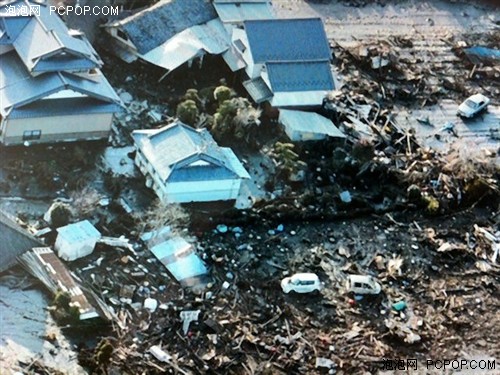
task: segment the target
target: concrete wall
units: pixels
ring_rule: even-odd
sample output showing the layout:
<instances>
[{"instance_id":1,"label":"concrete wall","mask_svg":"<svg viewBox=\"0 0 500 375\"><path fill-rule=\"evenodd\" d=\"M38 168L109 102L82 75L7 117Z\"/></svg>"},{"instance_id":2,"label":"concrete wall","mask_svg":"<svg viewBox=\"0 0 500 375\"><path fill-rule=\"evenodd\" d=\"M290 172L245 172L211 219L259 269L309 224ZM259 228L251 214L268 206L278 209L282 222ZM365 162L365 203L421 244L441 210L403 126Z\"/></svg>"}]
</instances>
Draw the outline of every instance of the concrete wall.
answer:
<instances>
[{"instance_id":1,"label":"concrete wall","mask_svg":"<svg viewBox=\"0 0 500 375\"><path fill-rule=\"evenodd\" d=\"M85 114L32 118L10 119L5 119L2 133L0 137L1 142L7 145L24 144L23 133L27 131L41 130L41 136L39 140L30 140L29 143L47 143L51 142L81 140L107 138L111 128L113 113L99 113L95 114Z\"/></svg>"}]
</instances>

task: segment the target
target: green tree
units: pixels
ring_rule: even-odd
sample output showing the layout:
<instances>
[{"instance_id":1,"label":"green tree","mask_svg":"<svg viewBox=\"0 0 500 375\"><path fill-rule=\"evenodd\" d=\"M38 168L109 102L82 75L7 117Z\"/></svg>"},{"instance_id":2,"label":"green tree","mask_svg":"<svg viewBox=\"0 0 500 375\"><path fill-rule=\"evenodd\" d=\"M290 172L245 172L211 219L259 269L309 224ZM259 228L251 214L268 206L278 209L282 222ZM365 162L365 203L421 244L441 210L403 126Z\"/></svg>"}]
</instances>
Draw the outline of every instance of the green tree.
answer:
<instances>
[{"instance_id":1,"label":"green tree","mask_svg":"<svg viewBox=\"0 0 500 375\"><path fill-rule=\"evenodd\" d=\"M298 171L302 170L307 166L304 162L299 160L299 155L293 151L295 146L293 144L289 143L276 142L271 153L277 163L277 167L280 172L284 174L286 178L289 178L292 174L296 174Z\"/></svg>"},{"instance_id":2,"label":"green tree","mask_svg":"<svg viewBox=\"0 0 500 375\"><path fill-rule=\"evenodd\" d=\"M57 202L53 204L50 210L50 219L52 227L58 228L64 226L68 224L72 216L71 209L67 204L61 202Z\"/></svg>"},{"instance_id":3,"label":"green tree","mask_svg":"<svg viewBox=\"0 0 500 375\"><path fill-rule=\"evenodd\" d=\"M234 91L229 88L226 86L218 86L214 91L214 98L218 101L219 105L228 100L234 97Z\"/></svg>"},{"instance_id":4,"label":"green tree","mask_svg":"<svg viewBox=\"0 0 500 375\"><path fill-rule=\"evenodd\" d=\"M182 102L177 106L177 116L181 122L194 126L199 115L199 111L195 101L189 99Z\"/></svg>"},{"instance_id":5,"label":"green tree","mask_svg":"<svg viewBox=\"0 0 500 375\"><path fill-rule=\"evenodd\" d=\"M114 348L110 341L107 339L102 339L98 345L95 350L95 360L97 364L102 368L100 369L106 370L110 363Z\"/></svg>"},{"instance_id":6,"label":"green tree","mask_svg":"<svg viewBox=\"0 0 500 375\"><path fill-rule=\"evenodd\" d=\"M254 108L248 100L244 98L239 97L226 100L220 104L214 116L214 122L212 128L215 138L222 139L227 137L239 140L245 140L248 144L254 135L254 131L260 124L260 120L261 110Z\"/></svg>"},{"instance_id":7,"label":"green tree","mask_svg":"<svg viewBox=\"0 0 500 375\"><path fill-rule=\"evenodd\" d=\"M184 95L182 99L183 101L192 100L196 105L199 110L203 109L202 108L202 102L200 97L198 93L198 90L194 89L188 89Z\"/></svg>"}]
</instances>

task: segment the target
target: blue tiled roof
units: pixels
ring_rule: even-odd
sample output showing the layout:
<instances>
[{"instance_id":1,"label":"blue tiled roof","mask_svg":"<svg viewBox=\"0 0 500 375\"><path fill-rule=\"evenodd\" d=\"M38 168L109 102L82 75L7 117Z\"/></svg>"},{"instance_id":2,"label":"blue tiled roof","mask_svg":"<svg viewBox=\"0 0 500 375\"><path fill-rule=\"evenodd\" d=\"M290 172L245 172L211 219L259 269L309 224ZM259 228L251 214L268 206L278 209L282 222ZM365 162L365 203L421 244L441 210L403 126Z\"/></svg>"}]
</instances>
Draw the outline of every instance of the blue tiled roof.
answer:
<instances>
[{"instance_id":1,"label":"blue tiled roof","mask_svg":"<svg viewBox=\"0 0 500 375\"><path fill-rule=\"evenodd\" d=\"M250 47L251 52L255 63L263 63L271 61L293 61L316 60L328 60L332 57L323 24L320 18L311 18L309 19L285 19L257 20L245 21L244 24Z\"/></svg>"},{"instance_id":2,"label":"blue tiled roof","mask_svg":"<svg viewBox=\"0 0 500 375\"><path fill-rule=\"evenodd\" d=\"M66 115L73 115L95 113L115 113L120 111L123 109L115 103L107 103L102 101L89 98L65 98L63 99L49 99L32 103L14 110L9 114L9 118L27 118L46 117Z\"/></svg>"},{"instance_id":3,"label":"blue tiled roof","mask_svg":"<svg viewBox=\"0 0 500 375\"><path fill-rule=\"evenodd\" d=\"M242 167L236 159L227 156L227 149L219 147L206 129L194 129L180 122L177 122L159 129L151 130L137 130L132 133L136 146L145 156L163 181L187 181L198 181L215 179L213 176L231 178L247 178L241 172ZM191 165L204 160L205 165Z\"/></svg>"},{"instance_id":4,"label":"blue tiled roof","mask_svg":"<svg viewBox=\"0 0 500 375\"><path fill-rule=\"evenodd\" d=\"M49 58L40 60L33 69L33 72L47 72L62 71L66 70L70 66L72 70L76 71L81 70L83 71L92 69L96 67L95 63L87 59L83 59L71 54L64 56L56 56Z\"/></svg>"},{"instance_id":5,"label":"blue tiled roof","mask_svg":"<svg viewBox=\"0 0 500 375\"><path fill-rule=\"evenodd\" d=\"M266 66L273 93L274 92L320 91L323 90L334 90L334 83L329 62L294 62L290 63L267 63Z\"/></svg>"}]
</instances>

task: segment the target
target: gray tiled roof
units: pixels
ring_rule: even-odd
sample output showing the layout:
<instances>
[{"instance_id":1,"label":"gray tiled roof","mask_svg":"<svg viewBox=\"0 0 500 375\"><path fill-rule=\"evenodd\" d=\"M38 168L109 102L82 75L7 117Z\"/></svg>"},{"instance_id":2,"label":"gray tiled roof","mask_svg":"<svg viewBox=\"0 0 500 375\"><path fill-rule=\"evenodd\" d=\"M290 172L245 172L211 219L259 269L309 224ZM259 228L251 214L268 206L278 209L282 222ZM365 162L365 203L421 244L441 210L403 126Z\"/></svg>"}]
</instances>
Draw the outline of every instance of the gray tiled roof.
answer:
<instances>
[{"instance_id":1,"label":"gray tiled roof","mask_svg":"<svg viewBox=\"0 0 500 375\"><path fill-rule=\"evenodd\" d=\"M43 245L42 243L18 225L13 218L0 210L0 254L1 258L0 267L0 272L4 271L13 265L16 261L17 256L18 256L34 247Z\"/></svg>"},{"instance_id":2,"label":"gray tiled roof","mask_svg":"<svg viewBox=\"0 0 500 375\"><path fill-rule=\"evenodd\" d=\"M12 51L1 56L2 62L0 65L0 111L5 117L13 108L17 108L34 102L53 93L66 89L71 89L102 101L117 104L121 103L119 98L103 75L94 76L93 79L88 79L69 73L46 73L33 78L20 61L15 52Z\"/></svg>"},{"instance_id":3,"label":"gray tiled roof","mask_svg":"<svg viewBox=\"0 0 500 375\"><path fill-rule=\"evenodd\" d=\"M310 18L308 19L287 19L253 20L245 21L244 26L247 34L251 52L255 63L263 63L271 61L296 61L319 60L328 60L332 57L323 24L320 18Z\"/></svg>"},{"instance_id":4,"label":"gray tiled roof","mask_svg":"<svg viewBox=\"0 0 500 375\"><path fill-rule=\"evenodd\" d=\"M218 17L212 5L209 0L161 0L156 4L142 11L110 25L115 26L121 25L121 27L136 47L140 54L144 54L165 42L180 32L193 26L205 23Z\"/></svg>"},{"instance_id":5,"label":"gray tiled roof","mask_svg":"<svg viewBox=\"0 0 500 375\"><path fill-rule=\"evenodd\" d=\"M206 129L194 129L180 122L177 122L159 129L151 130L137 130L132 133L136 145L157 172L163 181L197 181L219 179L246 178L246 174L241 171L242 167L236 159L228 156L228 149L219 147ZM198 166L190 166L195 161L205 161L208 165Z\"/></svg>"},{"instance_id":6,"label":"gray tiled roof","mask_svg":"<svg viewBox=\"0 0 500 375\"><path fill-rule=\"evenodd\" d=\"M94 68L102 65L98 55L85 38L80 35L71 35L63 21L55 14L51 14L47 6L41 5L39 17L34 15L21 17L2 16L3 29L8 37L5 41L13 45L21 60L29 71L37 72L61 70L61 64L66 71ZM14 4L24 4L24 1L18 1ZM47 56L51 56L49 61L44 61ZM62 60L62 64L57 62L58 58Z\"/></svg>"}]
</instances>

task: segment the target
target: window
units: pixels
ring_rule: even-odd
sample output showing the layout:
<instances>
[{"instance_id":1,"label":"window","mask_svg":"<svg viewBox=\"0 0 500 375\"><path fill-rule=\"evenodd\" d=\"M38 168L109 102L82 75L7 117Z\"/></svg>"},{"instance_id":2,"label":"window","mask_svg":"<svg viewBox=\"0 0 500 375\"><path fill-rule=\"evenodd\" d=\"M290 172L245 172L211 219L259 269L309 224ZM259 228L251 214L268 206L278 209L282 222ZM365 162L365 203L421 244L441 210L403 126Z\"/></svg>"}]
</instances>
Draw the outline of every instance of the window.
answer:
<instances>
[{"instance_id":1,"label":"window","mask_svg":"<svg viewBox=\"0 0 500 375\"><path fill-rule=\"evenodd\" d=\"M24 131L23 136L23 141L38 140L41 138L41 130L33 130L31 131Z\"/></svg>"},{"instance_id":2,"label":"window","mask_svg":"<svg viewBox=\"0 0 500 375\"><path fill-rule=\"evenodd\" d=\"M126 41L128 41L128 37L126 33L121 30L118 29L117 32L117 36L122 39Z\"/></svg>"},{"instance_id":3,"label":"window","mask_svg":"<svg viewBox=\"0 0 500 375\"><path fill-rule=\"evenodd\" d=\"M238 40L234 41L234 44L238 50L242 52L242 53L245 52L246 48L245 44L241 41L243 40L237 39Z\"/></svg>"}]
</instances>

